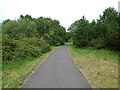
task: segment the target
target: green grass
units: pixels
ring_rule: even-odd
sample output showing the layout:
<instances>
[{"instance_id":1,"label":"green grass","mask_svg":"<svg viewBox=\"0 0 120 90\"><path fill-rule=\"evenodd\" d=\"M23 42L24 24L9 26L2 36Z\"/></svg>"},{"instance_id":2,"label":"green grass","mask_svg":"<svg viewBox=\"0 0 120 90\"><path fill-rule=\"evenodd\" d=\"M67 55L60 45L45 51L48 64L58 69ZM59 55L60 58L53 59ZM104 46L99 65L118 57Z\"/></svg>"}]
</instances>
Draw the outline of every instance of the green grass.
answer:
<instances>
[{"instance_id":1,"label":"green grass","mask_svg":"<svg viewBox=\"0 0 120 90\"><path fill-rule=\"evenodd\" d=\"M69 51L72 57L77 65L81 70L83 74L87 77L88 81L91 83L92 87L97 88L118 88L118 54L120 54L120 52L118 52L102 49L95 49L81 48L77 48L74 46L70 44L69 49Z\"/></svg>"},{"instance_id":2,"label":"green grass","mask_svg":"<svg viewBox=\"0 0 120 90\"><path fill-rule=\"evenodd\" d=\"M46 56L50 54L50 52L51 52L56 48L58 48L58 46L53 46L55 47L50 47L52 48L51 51L48 52L43 54L38 58L37 59L28 57L28 58L25 59L20 61L14 61L7 63L9 64L4 64L2 68L2 88L18 88L22 85L24 81L27 77L40 63Z\"/></svg>"}]
</instances>

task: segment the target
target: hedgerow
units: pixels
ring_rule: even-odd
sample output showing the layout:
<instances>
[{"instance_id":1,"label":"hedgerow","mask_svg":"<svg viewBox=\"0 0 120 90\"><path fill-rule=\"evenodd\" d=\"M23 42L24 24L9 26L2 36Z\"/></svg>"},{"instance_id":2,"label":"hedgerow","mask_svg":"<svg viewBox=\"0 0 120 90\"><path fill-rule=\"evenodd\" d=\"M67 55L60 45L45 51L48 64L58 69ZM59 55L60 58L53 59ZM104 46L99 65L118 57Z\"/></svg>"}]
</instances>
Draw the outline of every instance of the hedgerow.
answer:
<instances>
[{"instance_id":1,"label":"hedgerow","mask_svg":"<svg viewBox=\"0 0 120 90\"><path fill-rule=\"evenodd\" d=\"M50 47L44 40L35 38L27 38L19 40L14 40L9 38L9 36L5 35L4 37L3 35L2 48L2 56L3 62L15 60L19 60L18 61L27 57L39 57L41 54L46 52L50 50Z\"/></svg>"}]
</instances>

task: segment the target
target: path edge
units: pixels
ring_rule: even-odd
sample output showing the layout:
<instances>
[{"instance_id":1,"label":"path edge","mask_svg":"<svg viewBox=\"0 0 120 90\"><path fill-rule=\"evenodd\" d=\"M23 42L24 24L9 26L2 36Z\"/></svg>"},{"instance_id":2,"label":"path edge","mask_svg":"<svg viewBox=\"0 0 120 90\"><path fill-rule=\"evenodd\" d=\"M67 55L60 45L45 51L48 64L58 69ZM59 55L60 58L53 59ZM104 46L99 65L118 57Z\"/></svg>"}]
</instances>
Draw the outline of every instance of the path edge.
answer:
<instances>
[{"instance_id":1,"label":"path edge","mask_svg":"<svg viewBox=\"0 0 120 90\"><path fill-rule=\"evenodd\" d=\"M24 81L22 85L18 87L20 88L24 87L23 86L29 78L30 77L31 77L34 72L35 74L35 72L38 68L50 55L57 49L61 47L61 46L57 48L50 52L40 63L34 70L30 73Z\"/></svg>"},{"instance_id":2,"label":"path edge","mask_svg":"<svg viewBox=\"0 0 120 90\"><path fill-rule=\"evenodd\" d=\"M88 77L85 74L83 70L79 68L79 66L76 64L75 60L72 57L71 55L68 47L68 52L70 56L72 58L72 60L76 67L76 66L81 74L87 79L88 83L91 85L92 88L96 88L92 86L91 82L88 80ZM68 46L69 47L69 46Z\"/></svg>"}]
</instances>

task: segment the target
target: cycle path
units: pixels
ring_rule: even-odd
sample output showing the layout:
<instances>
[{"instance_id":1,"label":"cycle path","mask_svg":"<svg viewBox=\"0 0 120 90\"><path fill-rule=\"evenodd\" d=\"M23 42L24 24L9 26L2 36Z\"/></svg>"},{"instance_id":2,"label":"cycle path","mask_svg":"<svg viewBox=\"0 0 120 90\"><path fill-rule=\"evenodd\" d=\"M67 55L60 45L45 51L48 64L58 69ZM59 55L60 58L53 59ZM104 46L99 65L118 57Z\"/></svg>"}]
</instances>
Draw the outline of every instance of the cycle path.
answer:
<instances>
[{"instance_id":1,"label":"cycle path","mask_svg":"<svg viewBox=\"0 0 120 90\"><path fill-rule=\"evenodd\" d=\"M22 87L23 88L91 88L91 86L87 80L82 74L76 66L73 61L68 52L68 47L69 45L67 44L58 48L50 55L48 57L36 70L28 79Z\"/></svg>"}]
</instances>

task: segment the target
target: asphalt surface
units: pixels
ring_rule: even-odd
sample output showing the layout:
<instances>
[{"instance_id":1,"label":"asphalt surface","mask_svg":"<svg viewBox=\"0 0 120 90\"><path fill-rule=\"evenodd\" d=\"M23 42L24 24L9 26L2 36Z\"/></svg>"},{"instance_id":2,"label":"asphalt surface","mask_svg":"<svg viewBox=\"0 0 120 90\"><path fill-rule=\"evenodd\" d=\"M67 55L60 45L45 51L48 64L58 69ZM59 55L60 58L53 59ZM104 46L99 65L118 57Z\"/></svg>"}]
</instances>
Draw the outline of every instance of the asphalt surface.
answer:
<instances>
[{"instance_id":1,"label":"asphalt surface","mask_svg":"<svg viewBox=\"0 0 120 90\"><path fill-rule=\"evenodd\" d=\"M38 68L35 72L31 75L23 86L22 88L91 88L91 86L85 78L81 73L74 63L68 52L68 44L64 45L66 46L60 46L62 47L58 48L49 56L48 57Z\"/></svg>"}]
</instances>

